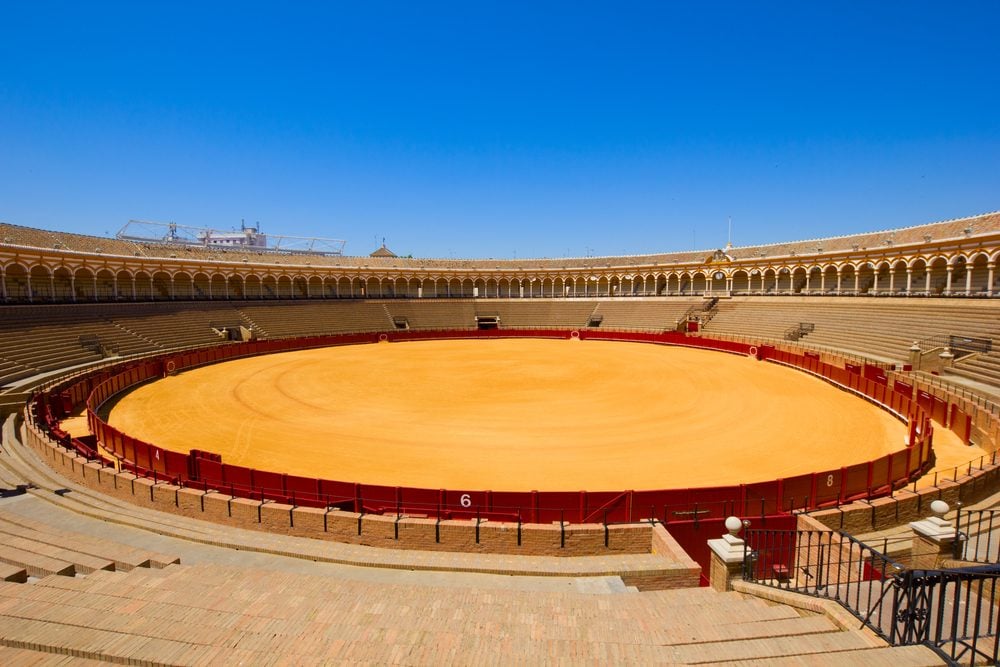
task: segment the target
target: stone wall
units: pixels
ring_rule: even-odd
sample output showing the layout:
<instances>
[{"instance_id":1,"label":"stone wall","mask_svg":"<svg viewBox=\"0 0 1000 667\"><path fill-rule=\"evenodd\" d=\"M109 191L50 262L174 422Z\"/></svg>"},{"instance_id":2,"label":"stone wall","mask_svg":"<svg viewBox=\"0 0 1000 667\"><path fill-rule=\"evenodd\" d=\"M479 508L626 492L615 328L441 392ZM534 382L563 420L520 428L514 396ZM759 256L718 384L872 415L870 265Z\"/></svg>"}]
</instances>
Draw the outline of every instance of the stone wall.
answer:
<instances>
[{"instance_id":1,"label":"stone wall","mask_svg":"<svg viewBox=\"0 0 1000 667\"><path fill-rule=\"evenodd\" d=\"M136 505L228 526L361 545L417 550L545 556L595 556L599 555L667 553L691 562L678 544L661 527L643 523L605 526L601 524L524 524L484 521L477 526L475 520L442 520L377 515L311 508L232 497L222 493L185 488L140 477L91 462L54 444L31 424L26 424L26 442L55 470L86 487Z\"/></svg>"}]
</instances>

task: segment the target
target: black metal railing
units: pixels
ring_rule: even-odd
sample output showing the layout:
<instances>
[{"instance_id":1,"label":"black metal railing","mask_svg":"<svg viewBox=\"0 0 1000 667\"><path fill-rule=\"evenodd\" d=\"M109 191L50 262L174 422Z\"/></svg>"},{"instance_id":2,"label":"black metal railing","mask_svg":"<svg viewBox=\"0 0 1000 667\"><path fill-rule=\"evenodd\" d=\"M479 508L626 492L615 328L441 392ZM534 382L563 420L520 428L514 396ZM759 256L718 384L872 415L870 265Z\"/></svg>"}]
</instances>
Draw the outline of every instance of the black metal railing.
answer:
<instances>
[{"instance_id":1,"label":"black metal railing","mask_svg":"<svg viewBox=\"0 0 1000 667\"><path fill-rule=\"evenodd\" d=\"M889 637L888 628L883 627L882 619L890 616L891 596L886 596L896 575L904 571L905 566L878 550L844 533L829 531L802 531L748 530L745 538L746 550L744 565L744 580L833 600L841 604L885 639Z\"/></svg>"},{"instance_id":2,"label":"black metal railing","mask_svg":"<svg viewBox=\"0 0 1000 667\"><path fill-rule=\"evenodd\" d=\"M797 341L809 333L813 332L815 329L815 323L800 323L785 330L784 335L785 340L793 341Z\"/></svg>"},{"instance_id":3,"label":"black metal railing","mask_svg":"<svg viewBox=\"0 0 1000 667\"><path fill-rule=\"evenodd\" d=\"M892 645L925 644L952 664L967 665L996 665L1000 654L1000 634L998 630L1000 608L997 604L999 570L995 565L953 570L909 570L897 577L894 585L890 640Z\"/></svg>"},{"instance_id":4,"label":"black metal railing","mask_svg":"<svg viewBox=\"0 0 1000 667\"><path fill-rule=\"evenodd\" d=\"M970 665L997 664L1000 653L1000 609L998 605L1000 566L994 565L948 570L910 569L909 563L928 555L909 552L905 557L896 558L885 553L897 545L884 540L881 549L868 545L845 533L830 531L798 531L748 530L745 537L744 580L836 601L891 645L924 644L952 664Z\"/></svg>"},{"instance_id":5,"label":"black metal railing","mask_svg":"<svg viewBox=\"0 0 1000 667\"><path fill-rule=\"evenodd\" d=\"M956 526L958 530L958 538L954 543L954 559L971 563L992 564L1000 563L1000 510L964 510L960 508L957 513L956 520Z\"/></svg>"}]
</instances>

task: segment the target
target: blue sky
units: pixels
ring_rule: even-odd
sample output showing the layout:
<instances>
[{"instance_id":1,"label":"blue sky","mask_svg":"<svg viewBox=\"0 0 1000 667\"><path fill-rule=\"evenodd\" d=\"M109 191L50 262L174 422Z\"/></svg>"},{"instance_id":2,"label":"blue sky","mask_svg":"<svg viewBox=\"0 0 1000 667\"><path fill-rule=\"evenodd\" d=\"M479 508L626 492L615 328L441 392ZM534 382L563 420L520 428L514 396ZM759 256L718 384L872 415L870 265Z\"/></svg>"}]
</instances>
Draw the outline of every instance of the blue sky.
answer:
<instances>
[{"instance_id":1,"label":"blue sky","mask_svg":"<svg viewBox=\"0 0 1000 667\"><path fill-rule=\"evenodd\" d=\"M1000 3L847 2L827 3L510 2L402 3L57 3L5 3L0 24L0 221L101 235L134 218L222 228L259 220L265 232L342 238L349 254L368 254L384 236L397 253L426 257L552 257L712 248L724 245L730 215L737 245L800 239L914 224L1000 210Z\"/></svg>"}]
</instances>

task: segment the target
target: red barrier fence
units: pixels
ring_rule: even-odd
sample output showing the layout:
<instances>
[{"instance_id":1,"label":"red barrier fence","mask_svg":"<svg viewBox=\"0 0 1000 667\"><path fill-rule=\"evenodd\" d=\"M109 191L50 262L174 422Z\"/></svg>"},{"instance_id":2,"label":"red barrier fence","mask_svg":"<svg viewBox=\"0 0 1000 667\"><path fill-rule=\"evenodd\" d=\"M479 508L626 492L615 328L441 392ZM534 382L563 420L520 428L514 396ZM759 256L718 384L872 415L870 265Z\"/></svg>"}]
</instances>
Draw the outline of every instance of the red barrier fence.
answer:
<instances>
[{"instance_id":1,"label":"red barrier fence","mask_svg":"<svg viewBox=\"0 0 1000 667\"><path fill-rule=\"evenodd\" d=\"M363 513L422 515L441 518L477 518L508 521L546 522L557 521L618 523L655 518L669 525L700 521L732 515L763 517L796 509L812 509L885 494L917 477L930 463L932 430L928 413L938 410L932 396L913 398L912 387L898 381L890 388L881 369L873 366L844 368L823 362L814 355L800 355L765 346L687 336L679 332L652 333L591 330L499 329L355 334L233 344L141 360L73 379L70 384L37 398L43 421L58 430L58 413L66 414L86 397L88 424L98 443L124 461L127 468L137 474L202 489L215 489L236 496L301 506L336 508ZM200 365L236 358L282 351L386 341L505 337L570 338L629 341L694 347L747 355L795 367L812 373L896 412L911 422L908 447L870 462L782 479L730 486L651 490L506 492L468 489L422 489L309 478L225 464L218 455L195 450L185 454L163 449L121 432L100 419L96 412L110 397L137 384ZM952 412L952 421L961 421L963 413Z\"/></svg>"}]
</instances>

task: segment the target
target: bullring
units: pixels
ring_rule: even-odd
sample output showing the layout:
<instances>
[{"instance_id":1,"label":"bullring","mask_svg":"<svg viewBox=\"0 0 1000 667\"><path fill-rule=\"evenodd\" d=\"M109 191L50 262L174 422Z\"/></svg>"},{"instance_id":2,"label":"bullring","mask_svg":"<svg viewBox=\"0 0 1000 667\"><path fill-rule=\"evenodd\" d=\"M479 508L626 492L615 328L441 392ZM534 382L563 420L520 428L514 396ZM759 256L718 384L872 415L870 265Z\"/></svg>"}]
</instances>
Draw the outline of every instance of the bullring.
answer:
<instances>
[{"instance_id":1,"label":"bullring","mask_svg":"<svg viewBox=\"0 0 1000 667\"><path fill-rule=\"evenodd\" d=\"M69 499L94 492L123 504L122 514L165 511L170 532L199 528L234 544L244 539L241 528L255 529L260 549L274 532L315 537L370 551L355 562L383 558L381 550L415 549L397 562L434 570L533 571L539 558L574 554L558 567L578 574L591 568L575 558L615 559L596 569L643 588L669 588L709 578L707 540L722 534L724 517L734 513L758 528L881 530L926 515L933 497L974 504L995 491L994 460L998 437L993 350L965 351L963 341L991 341L997 326L996 277L1000 215L986 215L870 234L756 247L643 256L540 260L417 260L286 255L256 256L205 248L153 246L4 225L0 229L4 324L4 379L11 405L28 404L21 440L32 448L4 467L5 479L31 475L34 455L56 467L37 479L47 498L62 498L47 475L65 476ZM324 496L321 484L289 495L288 476L226 485L226 458L214 462L212 448L193 446L169 460L159 443L123 439L102 425L101 406L108 397L151 378L166 383L269 352L313 351L347 342L404 352L412 339L546 338L561 346L640 344L661 352L676 346L712 348L697 353L790 374L886 407L908 440L882 463L866 462L768 480L742 479L736 495L689 492L652 501L634 488L595 489L555 508L539 502L517 511L489 488L439 496L407 495L408 483L366 495L364 484ZM430 561L431 552L490 558L489 551L522 561ZM89 398L96 440L70 422ZM498 328L480 330L478 319L491 319ZM200 528L207 517L219 528ZM312 554L309 541L295 548Z\"/></svg>"}]
</instances>

